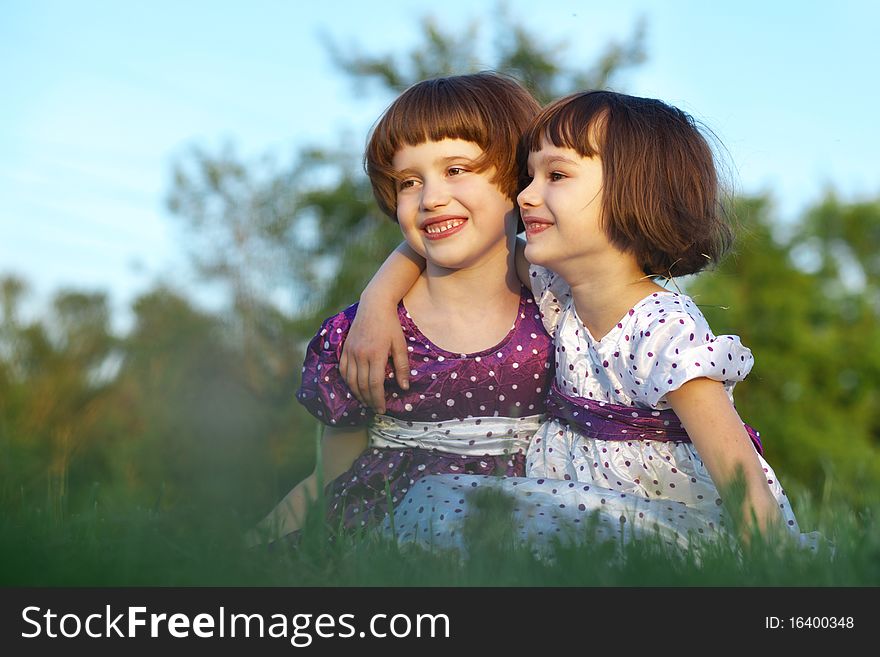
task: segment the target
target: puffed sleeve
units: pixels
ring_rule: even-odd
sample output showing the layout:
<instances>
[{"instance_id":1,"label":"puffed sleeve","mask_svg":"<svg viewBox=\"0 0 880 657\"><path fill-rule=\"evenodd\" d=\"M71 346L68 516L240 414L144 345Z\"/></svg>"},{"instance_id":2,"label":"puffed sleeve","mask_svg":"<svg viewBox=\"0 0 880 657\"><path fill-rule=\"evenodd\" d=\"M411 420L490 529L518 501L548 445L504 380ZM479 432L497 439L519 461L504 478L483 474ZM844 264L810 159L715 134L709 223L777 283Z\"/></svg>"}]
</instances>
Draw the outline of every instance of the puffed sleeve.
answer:
<instances>
[{"instance_id":1,"label":"puffed sleeve","mask_svg":"<svg viewBox=\"0 0 880 657\"><path fill-rule=\"evenodd\" d=\"M736 383L745 379L754 363L751 351L741 343L740 338L734 335L714 335L704 317L693 301L684 295L675 295L675 301L665 303L665 312L657 313L641 328L636 348L637 360L643 362L644 370L650 372L648 379L642 387L645 397L644 401L653 407L669 392L677 389L690 380L703 377L722 382L730 397Z\"/></svg>"},{"instance_id":2,"label":"puffed sleeve","mask_svg":"<svg viewBox=\"0 0 880 657\"><path fill-rule=\"evenodd\" d=\"M336 426L360 426L368 423L372 416L371 411L358 402L343 379L339 370L339 363L343 345L356 312L357 303L344 311L326 320L317 334L310 342L307 348L302 371L302 384L296 395L299 402L320 421L326 424Z\"/></svg>"},{"instance_id":3,"label":"puffed sleeve","mask_svg":"<svg viewBox=\"0 0 880 657\"><path fill-rule=\"evenodd\" d=\"M544 267L531 264L529 269L532 293L538 306L545 329L551 337L555 337L555 331L563 311L571 298L571 292L569 287L561 277Z\"/></svg>"}]
</instances>

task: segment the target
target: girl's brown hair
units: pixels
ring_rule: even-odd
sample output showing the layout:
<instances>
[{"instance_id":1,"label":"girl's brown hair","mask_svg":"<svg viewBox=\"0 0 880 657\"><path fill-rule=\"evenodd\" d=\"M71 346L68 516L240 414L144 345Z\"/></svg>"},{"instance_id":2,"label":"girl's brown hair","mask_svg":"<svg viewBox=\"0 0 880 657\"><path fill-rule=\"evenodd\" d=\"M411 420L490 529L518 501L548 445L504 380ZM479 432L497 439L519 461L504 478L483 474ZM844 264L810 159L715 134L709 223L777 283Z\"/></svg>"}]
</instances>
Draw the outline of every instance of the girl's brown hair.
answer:
<instances>
[{"instance_id":1,"label":"girl's brown hair","mask_svg":"<svg viewBox=\"0 0 880 657\"><path fill-rule=\"evenodd\" d=\"M538 151L544 138L557 147L571 148L583 157L600 157L603 168L603 202L601 224L611 242L621 250L634 254L641 268L647 275L673 277L695 273L721 258L731 245L733 234L721 202L722 195L713 150L691 115L658 100L636 97L608 91L574 93L549 105L536 117L524 133L519 157L522 171L529 151Z\"/></svg>"},{"instance_id":2,"label":"girl's brown hair","mask_svg":"<svg viewBox=\"0 0 880 657\"><path fill-rule=\"evenodd\" d=\"M516 148L523 131L541 107L529 92L511 78L490 71L474 74L453 76L421 81L403 92L386 110L374 128L369 139L364 158L365 169L371 181L374 195L381 210L396 221L398 175L392 166L393 155L402 147L450 138L474 142L484 151L476 166L481 171L494 167L495 171L492 180L511 200L515 200L518 190L519 177L516 156Z\"/></svg>"}]
</instances>

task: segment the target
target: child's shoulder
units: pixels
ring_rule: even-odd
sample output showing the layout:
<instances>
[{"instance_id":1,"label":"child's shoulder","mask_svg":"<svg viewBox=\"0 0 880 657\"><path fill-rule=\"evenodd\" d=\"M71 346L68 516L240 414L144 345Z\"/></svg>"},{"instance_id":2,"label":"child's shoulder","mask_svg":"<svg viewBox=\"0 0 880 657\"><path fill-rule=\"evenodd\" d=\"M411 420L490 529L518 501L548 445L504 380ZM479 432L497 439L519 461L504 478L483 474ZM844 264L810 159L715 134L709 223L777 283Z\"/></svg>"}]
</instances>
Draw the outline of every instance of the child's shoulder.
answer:
<instances>
[{"instance_id":1,"label":"child's shoulder","mask_svg":"<svg viewBox=\"0 0 880 657\"><path fill-rule=\"evenodd\" d=\"M739 337L734 335L715 335L694 300L687 295L671 292L660 292L645 298L635 309L634 320L623 340L629 339L624 364L631 369L634 378L638 379L642 395L639 399L652 407L656 406L668 391L677 389L687 381L697 378L707 378L723 382L730 393L736 382L743 380L751 369L754 361L750 350L742 344Z\"/></svg>"},{"instance_id":2,"label":"child's shoulder","mask_svg":"<svg viewBox=\"0 0 880 657\"><path fill-rule=\"evenodd\" d=\"M342 347L346 339L357 314L359 303L354 303L339 312L324 319L319 328L311 340L309 346L310 351L341 354Z\"/></svg>"},{"instance_id":3,"label":"child's shoulder","mask_svg":"<svg viewBox=\"0 0 880 657\"><path fill-rule=\"evenodd\" d=\"M322 321L320 327L316 333L315 338L339 336L343 338L347 335L358 312L359 302L355 302L334 315L328 317ZM398 306L398 314L400 314L400 306Z\"/></svg>"},{"instance_id":4,"label":"child's shoulder","mask_svg":"<svg viewBox=\"0 0 880 657\"><path fill-rule=\"evenodd\" d=\"M317 343L321 343L322 350L330 350L338 343L344 341L351 327L357 312L358 303L354 303L336 314L328 317L322 321L320 327L312 339L313 346Z\"/></svg>"},{"instance_id":5,"label":"child's shoulder","mask_svg":"<svg viewBox=\"0 0 880 657\"><path fill-rule=\"evenodd\" d=\"M662 291L649 295L634 307L632 320L630 324L630 341L632 351L645 351L672 354L676 354L681 350L712 342L717 339L700 309L691 297L682 293L667 291Z\"/></svg>"},{"instance_id":6,"label":"child's shoulder","mask_svg":"<svg viewBox=\"0 0 880 657\"><path fill-rule=\"evenodd\" d=\"M690 296L678 292L666 291L658 291L645 298L633 308L634 321L643 329L667 329L682 330L686 328L709 328L708 323L703 314L695 302Z\"/></svg>"},{"instance_id":7,"label":"child's shoulder","mask_svg":"<svg viewBox=\"0 0 880 657\"><path fill-rule=\"evenodd\" d=\"M301 385L296 395L297 399L321 422L333 425L356 425L364 423L369 417L369 410L359 404L344 381L338 368L343 346L357 311L357 304L353 304L342 311L325 319L307 347L303 361Z\"/></svg>"},{"instance_id":8,"label":"child's shoulder","mask_svg":"<svg viewBox=\"0 0 880 657\"><path fill-rule=\"evenodd\" d=\"M339 326L346 325L350 326L356 316L359 305L359 302L355 302L334 315L327 317L322 323L322 328L329 326Z\"/></svg>"}]
</instances>

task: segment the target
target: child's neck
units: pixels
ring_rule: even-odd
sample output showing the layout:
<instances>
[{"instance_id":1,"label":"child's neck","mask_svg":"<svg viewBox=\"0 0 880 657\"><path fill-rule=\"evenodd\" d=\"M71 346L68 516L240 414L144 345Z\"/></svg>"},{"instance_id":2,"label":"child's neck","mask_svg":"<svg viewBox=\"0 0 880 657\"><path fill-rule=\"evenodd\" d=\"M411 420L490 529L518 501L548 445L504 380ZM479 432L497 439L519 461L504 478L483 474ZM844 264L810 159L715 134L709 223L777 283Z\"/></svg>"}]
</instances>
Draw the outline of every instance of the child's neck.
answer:
<instances>
[{"instance_id":1,"label":"child's neck","mask_svg":"<svg viewBox=\"0 0 880 657\"><path fill-rule=\"evenodd\" d=\"M483 302L511 291L519 292L519 285L512 259L507 253L498 253L492 260L471 268L454 270L438 268L428 265L422 277L425 285L425 293L434 306L452 314L468 313L475 307L484 307Z\"/></svg>"},{"instance_id":2,"label":"child's neck","mask_svg":"<svg viewBox=\"0 0 880 657\"><path fill-rule=\"evenodd\" d=\"M606 335L634 305L652 293L664 289L643 273L633 258L617 254L619 257L591 257L589 262L582 262L563 271L558 272L569 285L578 316L593 337L598 340Z\"/></svg>"},{"instance_id":3,"label":"child's neck","mask_svg":"<svg viewBox=\"0 0 880 657\"><path fill-rule=\"evenodd\" d=\"M404 299L405 306L422 333L438 346L452 352L469 353L485 350L498 344L509 331L518 310L521 286L516 275L512 253L507 249L502 249L474 267L453 270L436 267L429 263L420 278Z\"/></svg>"}]
</instances>

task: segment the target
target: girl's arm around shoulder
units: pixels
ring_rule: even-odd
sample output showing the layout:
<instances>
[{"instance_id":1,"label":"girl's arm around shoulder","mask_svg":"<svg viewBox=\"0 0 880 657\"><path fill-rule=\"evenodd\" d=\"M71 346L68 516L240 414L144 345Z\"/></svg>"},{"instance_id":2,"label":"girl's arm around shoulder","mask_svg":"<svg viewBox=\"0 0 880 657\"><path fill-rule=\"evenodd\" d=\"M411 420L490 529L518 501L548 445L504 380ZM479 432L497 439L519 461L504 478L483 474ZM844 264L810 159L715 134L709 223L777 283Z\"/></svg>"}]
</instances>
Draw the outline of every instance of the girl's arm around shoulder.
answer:
<instances>
[{"instance_id":1,"label":"girl's arm around shoulder","mask_svg":"<svg viewBox=\"0 0 880 657\"><path fill-rule=\"evenodd\" d=\"M321 482L325 487L348 469L367 447L367 434L365 428L343 428L325 427L322 436L320 467L316 468L308 477L297 484L265 518L246 534L245 541L248 546L254 546L267 541L272 541L298 530L303 526L309 507L317 499Z\"/></svg>"},{"instance_id":2,"label":"girl's arm around shoulder","mask_svg":"<svg viewBox=\"0 0 880 657\"><path fill-rule=\"evenodd\" d=\"M391 254L373 277L361 296L356 316L353 321L340 358L340 372L354 395L362 403L380 413L385 412L385 399L384 380L389 354L393 362L394 374L401 388L408 389L409 362L405 339L398 318L397 305L415 283L425 266L425 261L404 242Z\"/></svg>"},{"instance_id":3,"label":"girl's arm around shoulder","mask_svg":"<svg viewBox=\"0 0 880 657\"><path fill-rule=\"evenodd\" d=\"M742 477L746 489L742 509L728 508L732 515L743 520L742 537L747 541L752 529L756 529L763 534L781 525L782 517L777 503L771 492L754 448L741 420L721 383L707 378L696 378L682 384L678 389L668 392L665 397L682 423L716 486L725 498L738 477Z\"/></svg>"}]
</instances>

